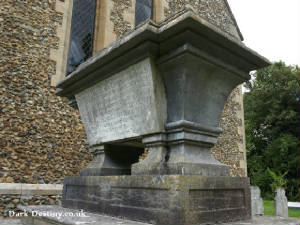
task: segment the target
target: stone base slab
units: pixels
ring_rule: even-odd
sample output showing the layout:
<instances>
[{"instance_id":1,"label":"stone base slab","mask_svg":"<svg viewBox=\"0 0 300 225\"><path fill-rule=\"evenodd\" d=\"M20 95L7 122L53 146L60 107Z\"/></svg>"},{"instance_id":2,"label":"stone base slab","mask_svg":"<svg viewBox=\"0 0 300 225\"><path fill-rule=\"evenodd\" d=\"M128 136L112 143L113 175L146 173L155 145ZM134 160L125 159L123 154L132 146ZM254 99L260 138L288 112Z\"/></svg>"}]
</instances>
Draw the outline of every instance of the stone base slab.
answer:
<instances>
[{"instance_id":1,"label":"stone base slab","mask_svg":"<svg viewBox=\"0 0 300 225\"><path fill-rule=\"evenodd\" d=\"M130 175L131 172L130 169L123 168L125 169L117 168L108 168L103 167L99 168L85 168L80 171L80 176L104 176L111 175L109 176L122 175Z\"/></svg>"},{"instance_id":2,"label":"stone base slab","mask_svg":"<svg viewBox=\"0 0 300 225\"><path fill-rule=\"evenodd\" d=\"M156 176L144 175L135 176L103 176L69 177L65 178L62 203L63 207L74 209L82 209L86 211L120 217L136 221L162 225L185 225L239 221L251 218L251 204L248 178L218 177L193 176L171 175L154 175Z\"/></svg>"},{"instance_id":3,"label":"stone base slab","mask_svg":"<svg viewBox=\"0 0 300 225\"><path fill-rule=\"evenodd\" d=\"M190 175L211 176L228 176L229 174L229 169L227 165L219 164L211 164L189 163L158 163L151 166L151 167L140 166L140 162L132 165L132 169L131 173L134 175L142 175L146 173L153 175L155 174L160 175L164 174L173 175Z\"/></svg>"}]
</instances>

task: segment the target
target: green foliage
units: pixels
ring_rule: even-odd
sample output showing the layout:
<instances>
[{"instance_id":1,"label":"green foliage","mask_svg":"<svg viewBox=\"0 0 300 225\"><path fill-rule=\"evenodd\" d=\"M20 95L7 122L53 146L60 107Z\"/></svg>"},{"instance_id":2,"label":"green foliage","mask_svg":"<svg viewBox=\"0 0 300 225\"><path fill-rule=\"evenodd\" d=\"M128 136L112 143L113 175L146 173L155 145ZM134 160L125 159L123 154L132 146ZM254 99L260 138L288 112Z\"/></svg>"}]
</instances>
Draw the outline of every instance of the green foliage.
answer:
<instances>
[{"instance_id":1,"label":"green foliage","mask_svg":"<svg viewBox=\"0 0 300 225\"><path fill-rule=\"evenodd\" d=\"M271 189L273 193L275 192L277 188L285 188L286 184L287 184L287 180L284 178L287 174L288 172L287 170L284 174L280 174L278 175L274 172L268 168L267 169L267 170L269 174L273 180L273 181L270 185Z\"/></svg>"},{"instance_id":2,"label":"green foliage","mask_svg":"<svg viewBox=\"0 0 300 225\"><path fill-rule=\"evenodd\" d=\"M266 68L259 70L254 74L254 78L251 82L247 82L245 86L248 90L244 95L245 118L246 140L248 167L248 172L251 179L251 183L260 187L264 196L272 196L272 188L285 180L288 182L285 185L287 196L289 200L298 200L300 183L299 178L300 174L299 159L299 92L300 74L298 66L287 66L282 62L277 62ZM266 169L270 168L271 173ZM271 189L270 184L274 184Z\"/></svg>"}]
</instances>

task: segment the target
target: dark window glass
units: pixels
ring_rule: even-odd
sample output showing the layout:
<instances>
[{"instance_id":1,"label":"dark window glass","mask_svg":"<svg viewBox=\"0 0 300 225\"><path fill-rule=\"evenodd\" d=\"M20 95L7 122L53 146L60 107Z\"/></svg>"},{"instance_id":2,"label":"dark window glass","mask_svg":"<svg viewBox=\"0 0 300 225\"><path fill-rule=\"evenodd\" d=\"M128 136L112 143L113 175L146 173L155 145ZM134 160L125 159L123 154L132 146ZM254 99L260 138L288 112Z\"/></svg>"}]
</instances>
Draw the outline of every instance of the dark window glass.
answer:
<instances>
[{"instance_id":1,"label":"dark window glass","mask_svg":"<svg viewBox=\"0 0 300 225\"><path fill-rule=\"evenodd\" d=\"M94 25L95 16L96 0L74 0L73 5L72 17L71 28L70 41L68 57L67 64L67 75L74 71L78 65L85 61L92 56L93 47Z\"/></svg>"},{"instance_id":2,"label":"dark window glass","mask_svg":"<svg viewBox=\"0 0 300 225\"><path fill-rule=\"evenodd\" d=\"M136 0L135 18L135 24L136 26L143 22L144 21L150 18L152 18L152 0Z\"/></svg>"}]
</instances>

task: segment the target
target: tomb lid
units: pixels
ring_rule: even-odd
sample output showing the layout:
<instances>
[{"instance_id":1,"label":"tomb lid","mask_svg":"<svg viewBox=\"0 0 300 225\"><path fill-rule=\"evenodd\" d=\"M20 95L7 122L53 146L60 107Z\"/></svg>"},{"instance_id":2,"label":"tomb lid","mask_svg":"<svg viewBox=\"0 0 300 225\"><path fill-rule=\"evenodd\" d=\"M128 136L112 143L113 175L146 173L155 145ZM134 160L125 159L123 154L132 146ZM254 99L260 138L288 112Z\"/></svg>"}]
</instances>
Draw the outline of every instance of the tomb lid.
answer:
<instances>
[{"instance_id":1,"label":"tomb lid","mask_svg":"<svg viewBox=\"0 0 300 225\"><path fill-rule=\"evenodd\" d=\"M204 54L208 61L212 58L216 62L229 68L230 67L242 73L247 74L251 71L267 66L271 63L268 60L246 46L241 41L218 28L201 17L191 9L187 9L160 23L156 23L151 20L148 20L140 25L130 32L126 34L106 48L100 51L81 65L65 79L57 84L57 90L55 94L71 98L77 93L101 80L103 80L114 74L146 57L151 57L157 60L162 60L166 54L187 44L197 48ZM191 48L186 48L187 51Z\"/></svg>"}]
</instances>

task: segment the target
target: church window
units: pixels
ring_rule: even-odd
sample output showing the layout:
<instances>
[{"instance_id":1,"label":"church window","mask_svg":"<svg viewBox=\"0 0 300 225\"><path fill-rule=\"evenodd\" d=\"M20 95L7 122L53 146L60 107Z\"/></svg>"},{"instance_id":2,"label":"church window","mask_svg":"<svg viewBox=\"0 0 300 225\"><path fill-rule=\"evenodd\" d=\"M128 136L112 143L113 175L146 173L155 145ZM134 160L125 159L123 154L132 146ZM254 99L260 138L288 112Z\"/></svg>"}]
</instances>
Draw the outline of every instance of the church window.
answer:
<instances>
[{"instance_id":1,"label":"church window","mask_svg":"<svg viewBox=\"0 0 300 225\"><path fill-rule=\"evenodd\" d=\"M72 17L70 37L69 48L67 62L67 66L66 73L67 75L73 72L77 67L79 65L85 61L92 56L93 51L94 29L95 14L96 4L96 0L74 0L73 5Z\"/></svg>"},{"instance_id":2,"label":"church window","mask_svg":"<svg viewBox=\"0 0 300 225\"><path fill-rule=\"evenodd\" d=\"M136 0L135 17L135 25L137 26L141 23L150 18L152 18L152 0Z\"/></svg>"}]
</instances>

